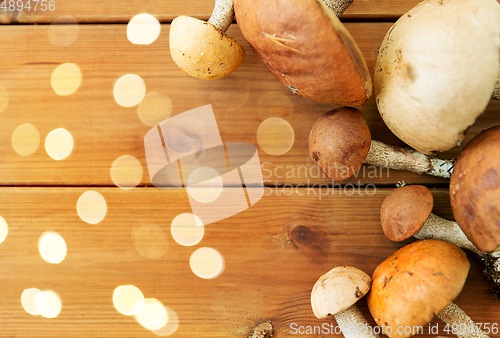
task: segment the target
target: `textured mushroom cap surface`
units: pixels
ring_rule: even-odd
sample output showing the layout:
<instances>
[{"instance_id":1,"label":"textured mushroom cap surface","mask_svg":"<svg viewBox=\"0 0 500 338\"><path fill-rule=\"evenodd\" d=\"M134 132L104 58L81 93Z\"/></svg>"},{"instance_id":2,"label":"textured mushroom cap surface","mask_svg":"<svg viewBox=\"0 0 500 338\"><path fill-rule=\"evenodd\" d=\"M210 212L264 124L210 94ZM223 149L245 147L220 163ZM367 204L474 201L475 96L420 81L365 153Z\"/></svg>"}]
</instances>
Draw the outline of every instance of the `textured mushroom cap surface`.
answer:
<instances>
[{"instance_id":1,"label":"textured mushroom cap surface","mask_svg":"<svg viewBox=\"0 0 500 338\"><path fill-rule=\"evenodd\" d=\"M334 14L321 0L234 0L234 6L236 18L242 34L268 69L286 86L295 93L312 100L346 106L361 106L372 95L372 81L364 59L353 38Z\"/></svg>"},{"instance_id":2,"label":"textured mushroom cap surface","mask_svg":"<svg viewBox=\"0 0 500 338\"><path fill-rule=\"evenodd\" d=\"M431 321L434 315L440 312L445 308L460 294L468 274L470 264L464 252L458 246L442 240L429 239L415 242L400 249L381 263L374 271L372 287L367 299L369 309L378 326L383 327L385 332L392 338L408 337L412 334L403 334L406 327L422 326Z\"/></svg>"},{"instance_id":3,"label":"textured mushroom cap surface","mask_svg":"<svg viewBox=\"0 0 500 338\"><path fill-rule=\"evenodd\" d=\"M216 29L213 25L207 22L190 17L185 16L181 16L174 19L171 24L169 37L170 51L173 59L178 67L194 77L202 79L217 79L228 75L238 68L245 58L245 52L243 48L237 41Z\"/></svg>"},{"instance_id":4,"label":"textured mushroom cap surface","mask_svg":"<svg viewBox=\"0 0 500 338\"><path fill-rule=\"evenodd\" d=\"M448 150L462 141L465 132L488 105L497 79L500 42L500 4L495 0L428 0L421 3L400 18L387 33L381 45L375 66L374 85L377 106L384 121L392 132L403 141L412 147L426 154Z\"/></svg>"},{"instance_id":5,"label":"textured mushroom cap surface","mask_svg":"<svg viewBox=\"0 0 500 338\"><path fill-rule=\"evenodd\" d=\"M371 141L371 136L369 128L363 115L358 109L345 107L335 109L321 116L315 123L310 131L308 143L309 153L314 162L322 171L327 176L336 181L341 181L350 177L359 170L365 159L370 149Z\"/></svg>"},{"instance_id":6,"label":"textured mushroom cap surface","mask_svg":"<svg viewBox=\"0 0 500 338\"><path fill-rule=\"evenodd\" d=\"M331 315L335 315L345 310L353 305L369 291L371 283L371 277L361 270L354 267L346 266L340 266L334 268L319 278L313 288L311 295L311 304L314 315L318 318L325 318Z\"/></svg>"},{"instance_id":7,"label":"textured mushroom cap surface","mask_svg":"<svg viewBox=\"0 0 500 338\"><path fill-rule=\"evenodd\" d=\"M455 220L469 239L479 250L487 252L495 250L500 244L500 125L484 131L471 140L459 155L450 179L450 199Z\"/></svg>"},{"instance_id":8,"label":"textured mushroom cap surface","mask_svg":"<svg viewBox=\"0 0 500 338\"><path fill-rule=\"evenodd\" d=\"M394 241L402 241L409 238L419 231L431 213L433 208L433 197L429 188L419 185L408 185L397 188L387 195L382 204L380 214L383 231L387 238Z\"/></svg>"}]
</instances>

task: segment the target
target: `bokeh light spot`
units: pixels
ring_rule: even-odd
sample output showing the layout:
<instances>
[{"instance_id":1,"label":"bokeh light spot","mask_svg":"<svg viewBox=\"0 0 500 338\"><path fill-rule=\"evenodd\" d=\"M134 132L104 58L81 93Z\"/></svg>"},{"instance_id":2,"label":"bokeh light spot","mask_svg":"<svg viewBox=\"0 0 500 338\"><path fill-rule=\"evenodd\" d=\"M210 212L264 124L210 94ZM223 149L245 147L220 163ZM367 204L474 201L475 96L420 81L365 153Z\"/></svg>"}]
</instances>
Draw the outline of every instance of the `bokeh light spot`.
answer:
<instances>
[{"instance_id":1,"label":"bokeh light spot","mask_svg":"<svg viewBox=\"0 0 500 338\"><path fill-rule=\"evenodd\" d=\"M74 43L78 37L79 31L79 26L77 21L75 17L69 16L60 16L53 20L50 25L48 29L48 34L49 40L52 45L60 47L67 47Z\"/></svg>"},{"instance_id":2,"label":"bokeh light spot","mask_svg":"<svg viewBox=\"0 0 500 338\"><path fill-rule=\"evenodd\" d=\"M37 128L33 125L29 123L25 123L17 127L13 133L11 140L13 148L18 154L24 157L29 156L36 152L39 147L40 143L40 134Z\"/></svg>"},{"instance_id":3,"label":"bokeh light spot","mask_svg":"<svg viewBox=\"0 0 500 338\"><path fill-rule=\"evenodd\" d=\"M138 105L144 98L146 94L146 86L144 80L140 76L133 74L128 74L123 76L117 80L114 86L114 95L116 102L120 105L124 107L132 107Z\"/></svg>"},{"instance_id":4,"label":"bokeh light spot","mask_svg":"<svg viewBox=\"0 0 500 338\"><path fill-rule=\"evenodd\" d=\"M200 242L203 237L204 233L204 229L202 221L195 215L187 213L178 215L172 222L171 227L171 233L175 241L181 245L186 246L191 246L195 245Z\"/></svg>"},{"instance_id":5,"label":"bokeh light spot","mask_svg":"<svg viewBox=\"0 0 500 338\"><path fill-rule=\"evenodd\" d=\"M127 37L131 43L141 45L148 45L154 42L159 36L161 30L161 26L159 21L153 16L149 14L140 14L133 17L129 22L127 26Z\"/></svg>"},{"instance_id":6,"label":"bokeh light spot","mask_svg":"<svg viewBox=\"0 0 500 338\"><path fill-rule=\"evenodd\" d=\"M29 288L31 289L25 289L22 294L21 297L21 302L22 306L26 312L32 315L36 316L40 315L40 313L37 309L35 305L35 300L38 295L42 293L39 289L33 288ZM46 305L44 305L44 310L46 307Z\"/></svg>"},{"instance_id":7,"label":"bokeh light spot","mask_svg":"<svg viewBox=\"0 0 500 338\"><path fill-rule=\"evenodd\" d=\"M190 257L190 267L193 273L197 276L201 278L208 279L212 279L217 277L221 275L225 267L224 257L216 250L212 248L207 247L203 247L194 251Z\"/></svg>"},{"instance_id":8,"label":"bokeh light spot","mask_svg":"<svg viewBox=\"0 0 500 338\"><path fill-rule=\"evenodd\" d=\"M77 212L80 218L84 221L90 224L96 224L102 221L106 215L107 211L107 205L106 201L102 195L97 192L93 191L87 191L80 196L77 203Z\"/></svg>"},{"instance_id":9,"label":"bokeh light spot","mask_svg":"<svg viewBox=\"0 0 500 338\"><path fill-rule=\"evenodd\" d=\"M200 167L192 172L188 179L187 186L187 191L193 198L199 202L204 203L208 203L213 201L217 199L220 195L222 191L223 185L222 179L216 170L209 167Z\"/></svg>"},{"instance_id":10,"label":"bokeh light spot","mask_svg":"<svg viewBox=\"0 0 500 338\"><path fill-rule=\"evenodd\" d=\"M257 131L257 141L261 149L269 155L282 155L288 152L294 144L294 133L293 129L288 122L280 118L269 118L261 123Z\"/></svg>"},{"instance_id":11,"label":"bokeh light spot","mask_svg":"<svg viewBox=\"0 0 500 338\"><path fill-rule=\"evenodd\" d=\"M136 320L144 327L152 331L160 329L166 325L168 321L168 313L166 309L162 303L158 300L154 298L147 298L144 305L143 309L135 316Z\"/></svg>"},{"instance_id":12,"label":"bokeh light spot","mask_svg":"<svg viewBox=\"0 0 500 338\"><path fill-rule=\"evenodd\" d=\"M70 155L73 150L74 143L72 135L66 129L62 128L58 128L50 132L47 136L45 140L45 149L48 155L55 160L62 160L66 158Z\"/></svg>"},{"instance_id":13,"label":"bokeh light spot","mask_svg":"<svg viewBox=\"0 0 500 338\"><path fill-rule=\"evenodd\" d=\"M81 85L82 77L79 67L75 64L71 63L66 63L58 66L53 72L51 78L51 83L52 87L56 94L63 96L67 96L75 93L80 86Z\"/></svg>"},{"instance_id":14,"label":"bokeh light spot","mask_svg":"<svg viewBox=\"0 0 500 338\"><path fill-rule=\"evenodd\" d=\"M137 315L139 313L143 310L145 304L145 300L143 294L140 289L133 285L121 285L116 288L113 293L113 303L117 311L124 315L131 316Z\"/></svg>"},{"instance_id":15,"label":"bokeh light spot","mask_svg":"<svg viewBox=\"0 0 500 338\"><path fill-rule=\"evenodd\" d=\"M142 123L149 126L154 126L165 120L171 116L172 110L172 104L170 98L166 95L162 93L156 92L152 92L145 95L144 99L139 103L138 108L138 116Z\"/></svg>"},{"instance_id":16,"label":"bokeh light spot","mask_svg":"<svg viewBox=\"0 0 500 338\"><path fill-rule=\"evenodd\" d=\"M36 311L38 311L42 317L49 318L54 318L58 316L62 308L62 303L60 297L54 291L49 290L38 293L35 298L35 305Z\"/></svg>"},{"instance_id":17,"label":"bokeh light spot","mask_svg":"<svg viewBox=\"0 0 500 338\"><path fill-rule=\"evenodd\" d=\"M52 231L48 231L43 233L39 240L38 247L39 245L39 252L43 259L49 263L58 264L62 262L66 256L67 252L67 248L66 244L64 240L58 233Z\"/></svg>"},{"instance_id":18,"label":"bokeh light spot","mask_svg":"<svg viewBox=\"0 0 500 338\"><path fill-rule=\"evenodd\" d=\"M0 243L1 243L7 238L8 232L8 225L6 221L3 217L0 216Z\"/></svg>"}]
</instances>

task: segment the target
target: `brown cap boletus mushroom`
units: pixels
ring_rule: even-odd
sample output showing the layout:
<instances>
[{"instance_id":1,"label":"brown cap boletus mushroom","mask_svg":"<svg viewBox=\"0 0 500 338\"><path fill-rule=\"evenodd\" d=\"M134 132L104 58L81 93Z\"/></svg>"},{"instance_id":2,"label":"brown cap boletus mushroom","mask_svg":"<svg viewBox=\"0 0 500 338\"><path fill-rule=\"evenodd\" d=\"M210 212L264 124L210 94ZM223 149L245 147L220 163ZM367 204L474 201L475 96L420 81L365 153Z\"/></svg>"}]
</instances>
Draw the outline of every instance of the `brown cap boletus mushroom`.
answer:
<instances>
[{"instance_id":1,"label":"brown cap boletus mushroom","mask_svg":"<svg viewBox=\"0 0 500 338\"><path fill-rule=\"evenodd\" d=\"M378 337L373 331L365 317L355 304L360 299L369 291L371 284L371 279L369 275L357 268L349 266L339 266L334 268L319 278L315 284L311 293L311 304L314 315L320 319L334 316L345 337L349 338L360 337L369 337L373 338ZM361 330L361 326L365 328Z\"/></svg>"},{"instance_id":2,"label":"brown cap boletus mushroom","mask_svg":"<svg viewBox=\"0 0 500 338\"><path fill-rule=\"evenodd\" d=\"M454 217L464 232L479 250L486 252L494 251L500 244L500 126L496 126L480 133L469 142L460 154L457 160L450 179L450 198Z\"/></svg>"},{"instance_id":3,"label":"brown cap boletus mushroom","mask_svg":"<svg viewBox=\"0 0 500 338\"><path fill-rule=\"evenodd\" d=\"M445 151L461 143L466 131L484 111L490 101L498 76L500 41L500 4L495 0L426 0L412 9L398 20L387 33L381 45L376 62L374 76L374 89L378 109L384 121L392 132L408 145L426 154Z\"/></svg>"},{"instance_id":4,"label":"brown cap boletus mushroom","mask_svg":"<svg viewBox=\"0 0 500 338\"><path fill-rule=\"evenodd\" d=\"M394 338L408 337L417 334L419 329L431 321L435 315L447 323L452 324L466 323L468 329L460 337L487 337L461 309L452 302L460 293L465 283L469 270L470 264L464 252L454 244L440 240L430 239L415 242L400 249L385 260L376 268L373 274L372 287L367 299L368 306L375 321L389 337Z\"/></svg>"},{"instance_id":5,"label":"brown cap boletus mushroom","mask_svg":"<svg viewBox=\"0 0 500 338\"><path fill-rule=\"evenodd\" d=\"M353 38L337 17L353 1L329 1L339 6L336 13L320 0L235 0L234 5L237 22L242 33L260 59L277 79L294 93L312 100L345 106L359 106L365 103L372 93L372 81L364 59Z\"/></svg>"},{"instance_id":6,"label":"brown cap boletus mushroom","mask_svg":"<svg viewBox=\"0 0 500 338\"><path fill-rule=\"evenodd\" d=\"M216 0L213 12L211 16L207 22L194 18L186 16L181 16L174 19L170 25L169 43L171 55L178 67L193 77L203 79L218 79L228 75L238 68L242 63L245 57L245 52L242 46L235 40L231 37L225 34L226 31L231 24L234 18L234 12L232 0Z\"/></svg>"},{"instance_id":7,"label":"brown cap boletus mushroom","mask_svg":"<svg viewBox=\"0 0 500 338\"><path fill-rule=\"evenodd\" d=\"M371 134L363 114L356 108L341 107L330 111L323 115L316 121L311 130L308 141L309 153L314 162L326 176L336 181L341 181L347 179L357 172L363 163L378 166L382 166L400 170L408 170L420 174L424 173L440 177L449 178L453 162L439 159L425 155L412 149L405 149L387 145L379 141L371 140Z\"/></svg>"}]
</instances>

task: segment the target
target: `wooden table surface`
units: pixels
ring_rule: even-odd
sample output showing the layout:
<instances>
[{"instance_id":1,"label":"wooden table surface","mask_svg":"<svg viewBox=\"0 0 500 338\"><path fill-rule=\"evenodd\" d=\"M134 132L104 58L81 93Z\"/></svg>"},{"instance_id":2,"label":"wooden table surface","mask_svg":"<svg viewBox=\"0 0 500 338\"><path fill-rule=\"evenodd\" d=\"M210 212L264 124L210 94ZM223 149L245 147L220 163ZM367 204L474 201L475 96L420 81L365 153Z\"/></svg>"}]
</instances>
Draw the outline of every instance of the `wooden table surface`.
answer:
<instances>
[{"instance_id":1,"label":"wooden table surface","mask_svg":"<svg viewBox=\"0 0 500 338\"><path fill-rule=\"evenodd\" d=\"M397 244L386 239L380 227L379 211L383 198L400 182L423 184L433 189L436 214L452 219L446 180L402 172L365 168L356 176L335 187L315 171L307 152L307 136L315 120L334 106L313 102L293 95L276 80L259 61L234 24L228 31L246 50L246 60L238 70L224 79L209 81L193 79L178 69L171 59L168 46L169 22L179 14L208 19L213 1L154 0L113 2L98 0L54 0L52 10L0 10L0 216L8 223L9 234L1 245L0 337L153 337L170 332L146 330L133 317L120 314L113 304L113 292L119 285L135 285L148 298L155 298L178 315L178 327L171 337L246 337L259 322L272 321L275 337L316 336L293 329L336 324L334 320L317 320L310 307L310 292L317 278L336 265L353 265L371 274L379 263L410 240ZM222 142L247 142L256 145L266 186L262 199L239 214L205 226L203 239L194 246L179 245L171 234L171 224L178 215L192 212L186 189L158 189L150 183L144 147L144 136L152 127L141 122L137 107L120 107L112 96L115 81L128 73L142 77L148 93L160 93L171 100L171 116L208 104L212 105ZM355 0L342 19L363 52L372 73L378 46L394 21L419 2L415 0ZM488 294L490 284L482 272L481 262L470 252L471 269L464 290L456 301L477 323L496 328L500 320L500 304ZM293 147L283 155L272 155L261 149L256 133L262 122L273 116L288 122L293 131ZM54 290L61 300L62 308L57 318L29 315L20 302L24 289ZM152 45L133 45L127 38L127 22L139 13L149 13L161 21L161 34ZM204 279L193 274L189 261L192 253L203 246L215 249L224 257L225 269L218 278ZM137 159L143 172L135 189L122 189L115 184L111 169L116 160L126 154ZM59 64L76 64L83 80L77 91L67 96L57 95L51 85L51 76ZM107 203L107 215L97 225L84 222L77 211L77 201L86 191L97 191ZM38 246L41 235L48 231L57 232L67 244L67 256L60 264L51 264L42 259ZM48 134L59 127L68 130L75 144L69 157L55 161L45 149ZM361 109L368 121L374 139L397 145L403 145L383 124L372 97ZM481 130L500 123L500 104L493 101L468 133L464 144ZM73 17L78 24L65 26L57 34L76 33L74 42L64 47L53 43L51 23L62 16ZM15 128L28 123L39 132L39 145L21 156L19 149L28 149L34 140L19 138ZM437 317L430 325L439 327L438 335L425 327L422 336L450 335ZM363 298L358 304L371 323L375 324ZM454 158L463 146L439 155L445 158ZM341 335L327 332L324 337ZM497 330L490 335L500 337Z\"/></svg>"}]
</instances>

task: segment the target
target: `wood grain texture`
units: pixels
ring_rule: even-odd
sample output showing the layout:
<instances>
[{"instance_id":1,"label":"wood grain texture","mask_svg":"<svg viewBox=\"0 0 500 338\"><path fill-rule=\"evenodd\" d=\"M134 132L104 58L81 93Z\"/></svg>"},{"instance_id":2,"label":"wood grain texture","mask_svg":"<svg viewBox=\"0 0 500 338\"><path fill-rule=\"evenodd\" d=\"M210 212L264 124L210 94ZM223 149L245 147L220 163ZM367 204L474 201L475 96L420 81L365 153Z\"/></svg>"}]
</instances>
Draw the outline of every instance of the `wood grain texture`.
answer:
<instances>
[{"instance_id":1,"label":"wood grain texture","mask_svg":"<svg viewBox=\"0 0 500 338\"><path fill-rule=\"evenodd\" d=\"M180 15L187 15L206 20L210 17L214 3L213 0L192 1L172 0L163 1L157 0L136 1L128 0L117 2L93 0L88 0L76 2L69 0L53 0L55 10L41 10L41 0L36 11L34 9L36 2L31 1L32 10L12 11L0 10L0 23L50 23L56 18L62 16L71 16L81 23L126 23L134 16L141 13L150 13L165 23L171 22L174 18ZM417 4L419 0L392 0L388 2L365 0L355 0L342 17L343 20L368 20L372 19L395 20ZM28 0L21 0L27 6ZM0 0L0 5L5 1ZM45 0L47 5L49 0Z\"/></svg>"},{"instance_id":2,"label":"wood grain texture","mask_svg":"<svg viewBox=\"0 0 500 338\"><path fill-rule=\"evenodd\" d=\"M2 290L0 309L2 316L2 335L20 337L79 337L88 336L111 337L152 337L156 335L144 329L131 318L118 314L112 303L112 292L118 285L136 285L147 298L155 297L178 314L180 325L173 337L246 337L253 327L264 320L271 320L275 330L273 337L293 337L294 325L302 327L336 324L334 320L317 320L310 309L310 292L317 278L336 265L353 265L371 274L380 262L410 240L399 243L391 242L384 237L379 221L379 208L389 189L379 189L370 196L345 196L341 191L319 198L301 188L285 196L277 191L270 191L254 206L228 219L206 226L203 240L192 248L178 245L170 234L170 225L174 217L191 210L184 190L163 190L152 188L125 190L114 188L95 189L107 200L108 212L103 221L95 225L86 224L77 215L76 202L86 188L27 188L0 188L0 215L9 223L9 236L0 246ZM472 266L465 288L456 301L476 322L497 323L500 304L487 295L488 285L478 261L468 253ZM60 315L52 320L30 315L21 308L20 297L25 288L56 291L64 304ZM213 247L225 257L225 271L217 278L208 281L197 277L189 269L189 256L198 247ZM142 226L157 226L164 231L168 246L166 253L158 259L148 259L141 255L134 243L133 233ZM65 239L69 252L62 263L55 265L42 261L37 248L38 238L46 231L55 231ZM433 189L436 214L450 218L447 190ZM374 325L363 298L358 305ZM438 325L443 336L444 324L435 318L431 325ZM425 330L423 337L435 337ZM156 238L144 238L149 241L154 245Z\"/></svg>"},{"instance_id":3,"label":"wood grain texture","mask_svg":"<svg viewBox=\"0 0 500 338\"><path fill-rule=\"evenodd\" d=\"M148 46L133 45L127 40L125 25L81 25L77 40L69 47L52 46L48 39L48 26L0 26L0 41L2 56L0 83L9 94L9 104L0 115L0 152L2 159L0 173L1 185L113 186L110 174L111 165L121 155L131 155L140 160L145 174L140 185L151 185L147 172L143 141L144 136L151 127L145 125L139 120L136 107L125 108L118 105L113 98L113 86L117 79L126 74L137 74L143 78L148 92L161 92L169 96L173 106L172 115L208 104L212 105L223 142L248 142L257 146L261 162L267 170L263 172L268 185L307 183L330 183L315 170L307 150L307 137L315 119L335 106L318 103L293 95L276 80L253 53L235 25L228 32L242 43L248 53L245 62L236 72L225 78L213 81L204 81L191 78L176 67L170 56L168 48L168 25L163 25L158 41ZM290 151L280 157L267 154L258 147L256 135L259 124L269 117L279 117L286 120L293 128L295 140ZM377 49L391 23L351 23L346 25L358 43L367 61L369 69L373 68ZM445 180L400 172L365 168L358 176L345 182L355 184L394 184L400 181L434 184L446 184ZM80 68L84 80L76 93L68 96L58 96L51 87L50 80L53 71L58 65L69 62L74 63ZM50 131L61 127L67 129L73 136L75 144L73 153L66 160L54 161L44 151L43 141ZM11 137L16 127L29 122L38 128L42 142L37 152L27 157L20 157L12 148ZM378 114L373 98L361 108L367 119L374 139L396 145L403 145L388 130ZM486 111L470 129L466 141L482 130L499 122L500 103L492 101ZM461 148L457 147L441 156L448 158L456 156Z\"/></svg>"}]
</instances>

